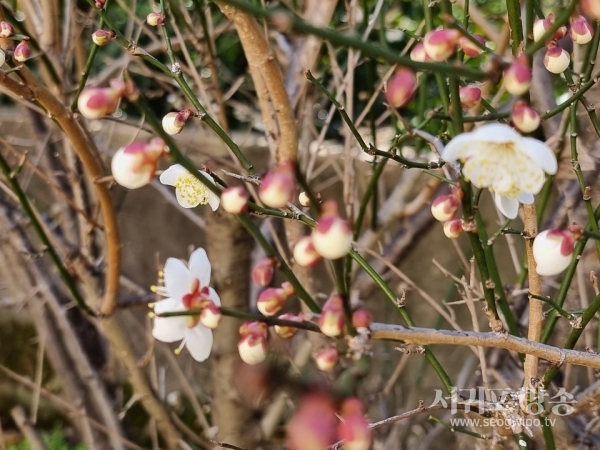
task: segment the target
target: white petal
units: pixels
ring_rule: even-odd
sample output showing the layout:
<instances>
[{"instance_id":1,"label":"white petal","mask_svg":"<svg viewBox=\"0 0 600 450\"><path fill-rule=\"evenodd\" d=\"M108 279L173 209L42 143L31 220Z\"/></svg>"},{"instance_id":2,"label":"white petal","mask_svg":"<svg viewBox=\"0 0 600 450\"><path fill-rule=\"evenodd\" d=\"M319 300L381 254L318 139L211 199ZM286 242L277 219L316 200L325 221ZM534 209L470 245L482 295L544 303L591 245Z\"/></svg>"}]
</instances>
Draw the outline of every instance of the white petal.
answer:
<instances>
[{"instance_id":1,"label":"white petal","mask_svg":"<svg viewBox=\"0 0 600 450\"><path fill-rule=\"evenodd\" d=\"M213 335L211 330L200 324L192 328L186 328L185 333L185 338L186 340L185 344L192 357L197 361L201 362L207 359L211 352L213 341Z\"/></svg>"},{"instance_id":2,"label":"white petal","mask_svg":"<svg viewBox=\"0 0 600 450\"><path fill-rule=\"evenodd\" d=\"M518 214L519 205L519 201L515 198L511 198L504 196L495 193L494 197L495 203L498 208L503 215L510 219L516 218Z\"/></svg>"},{"instance_id":3,"label":"white petal","mask_svg":"<svg viewBox=\"0 0 600 450\"><path fill-rule=\"evenodd\" d=\"M189 173L181 164L177 164L170 167L161 174L159 178L160 182L163 184L174 186L179 176Z\"/></svg>"},{"instance_id":4,"label":"white petal","mask_svg":"<svg viewBox=\"0 0 600 450\"><path fill-rule=\"evenodd\" d=\"M517 196L518 201L523 204L532 204L534 201L534 196L532 193L524 192L526 193L522 193Z\"/></svg>"},{"instance_id":5,"label":"white petal","mask_svg":"<svg viewBox=\"0 0 600 450\"><path fill-rule=\"evenodd\" d=\"M480 141L497 143L508 142L519 142L521 135L508 125L499 123L490 123L481 126L472 132L473 139Z\"/></svg>"},{"instance_id":6,"label":"white petal","mask_svg":"<svg viewBox=\"0 0 600 450\"><path fill-rule=\"evenodd\" d=\"M164 274L165 287L170 296L181 302L184 295L190 291L191 283L191 279L189 270L181 260L174 258L168 258L165 265Z\"/></svg>"},{"instance_id":7,"label":"white petal","mask_svg":"<svg viewBox=\"0 0 600 450\"><path fill-rule=\"evenodd\" d=\"M475 155L477 150L477 144L474 140L473 133L464 133L457 136L447 143L440 155L443 160L449 162L467 159L467 158Z\"/></svg>"},{"instance_id":8,"label":"white petal","mask_svg":"<svg viewBox=\"0 0 600 450\"><path fill-rule=\"evenodd\" d=\"M216 184L212 176L206 172L202 171L199 171L199 173L203 175L206 178L214 185L216 185Z\"/></svg>"},{"instance_id":9,"label":"white petal","mask_svg":"<svg viewBox=\"0 0 600 450\"><path fill-rule=\"evenodd\" d=\"M209 288L209 297L217 306L221 306L221 302L220 298L216 292L213 288Z\"/></svg>"},{"instance_id":10,"label":"white petal","mask_svg":"<svg viewBox=\"0 0 600 450\"><path fill-rule=\"evenodd\" d=\"M199 280L202 287L208 286L210 282L211 270L211 265L207 256L206 252L203 248L199 248L194 251L190 257L189 264L189 270L191 277Z\"/></svg>"},{"instance_id":11,"label":"white petal","mask_svg":"<svg viewBox=\"0 0 600 450\"><path fill-rule=\"evenodd\" d=\"M178 316L174 317L156 317L153 322L152 336L156 339L163 342L175 342L183 339L186 326L186 321L184 316ZM180 311L184 309L183 304L175 299L171 298L156 302L154 309L155 313L161 313L175 311Z\"/></svg>"},{"instance_id":12,"label":"white petal","mask_svg":"<svg viewBox=\"0 0 600 450\"><path fill-rule=\"evenodd\" d=\"M547 173L552 175L556 173L557 169L557 162L556 157L551 149L544 143L536 139L530 138L523 138L520 150L524 153Z\"/></svg>"},{"instance_id":13,"label":"white petal","mask_svg":"<svg viewBox=\"0 0 600 450\"><path fill-rule=\"evenodd\" d=\"M211 192L209 195L208 202L212 210L215 211L217 210L220 204L220 197L215 194Z\"/></svg>"},{"instance_id":14,"label":"white petal","mask_svg":"<svg viewBox=\"0 0 600 450\"><path fill-rule=\"evenodd\" d=\"M191 202L189 201L190 197L188 196L181 196L181 193L179 189L176 189L176 196L177 200L180 205L181 206L185 208L192 208L197 207L200 203L200 197L197 197L197 201Z\"/></svg>"},{"instance_id":15,"label":"white petal","mask_svg":"<svg viewBox=\"0 0 600 450\"><path fill-rule=\"evenodd\" d=\"M183 311L185 308L181 300L174 298L167 298L159 301L154 304L154 313L160 314L166 312L179 311Z\"/></svg>"}]
</instances>

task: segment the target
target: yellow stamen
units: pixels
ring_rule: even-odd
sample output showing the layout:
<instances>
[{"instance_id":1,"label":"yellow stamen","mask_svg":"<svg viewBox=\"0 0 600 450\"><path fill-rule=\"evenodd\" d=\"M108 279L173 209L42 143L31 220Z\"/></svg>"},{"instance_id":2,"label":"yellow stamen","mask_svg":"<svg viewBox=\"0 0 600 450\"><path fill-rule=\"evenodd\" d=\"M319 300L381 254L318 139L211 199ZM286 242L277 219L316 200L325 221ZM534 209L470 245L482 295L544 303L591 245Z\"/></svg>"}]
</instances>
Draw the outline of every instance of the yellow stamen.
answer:
<instances>
[{"instance_id":1,"label":"yellow stamen","mask_svg":"<svg viewBox=\"0 0 600 450\"><path fill-rule=\"evenodd\" d=\"M193 175L188 173L179 176L174 184L180 198L191 205L200 204L204 205L208 203L210 192L208 188L199 180Z\"/></svg>"}]
</instances>

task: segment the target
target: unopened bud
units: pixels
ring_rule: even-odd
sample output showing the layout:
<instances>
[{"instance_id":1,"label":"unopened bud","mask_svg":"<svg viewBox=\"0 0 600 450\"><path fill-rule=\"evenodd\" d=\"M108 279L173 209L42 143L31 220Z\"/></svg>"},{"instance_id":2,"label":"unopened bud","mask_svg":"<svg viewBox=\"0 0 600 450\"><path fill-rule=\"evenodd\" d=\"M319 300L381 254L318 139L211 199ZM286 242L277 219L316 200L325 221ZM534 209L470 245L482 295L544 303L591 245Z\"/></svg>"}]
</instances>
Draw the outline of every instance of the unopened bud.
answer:
<instances>
[{"instance_id":1,"label":"unopened bud","mask_svg":"<svg viewBox=\"0 0 600 450\"><path fill-rule=\"evenodd\" d=\"M333 294L324 305L320 316L318 322L319 327L322 333L330 337L336 337L343 333L345 322L342 297L338 294Z\"/></svg>"},{"instance_id":2,"label":"unopened bud","mask_svg":"<svg viewBox=\"0 0 600 450\"><path fill-rule=\"evenodd\" d=\"M410 55L411 60L418 62L429 62L432 60L431 59L427 54L423 43L419 43L411 50Z\"/></svg>"},{"instance_id":3,"label":"unopened bud","mask_svg":"<svg viewBox=\"0 0 600 450\"><path fill-rule=\"evenodd\" d=\"M468 85L460 88L459 91L460 100L462 108L468 109L472 108L476 106L480 103L482 93L480 88L474 85Z\"/></svg>"},{"instance_id":4,"label":"unopened bud","mask_svg":"<svg viewBox=\"0 0 600 450\"><path fill-rule=\"evenodd\" d=\"M329 394L322 392L314 392L304 396L300 401L297 409L287 426L286 432L287 436L286 445L289 450L325 450L330 448L337 442L337 426L339 419L337 418L333 399Z\"/></svg>"},{"instance_id":5,"label":"unopened bud","mask_svg":"<svg viewBox=\"0 0 600 450\"><path fill-rule=\"evenodd\" d=\"M341 421L338 426L338 438L343 441L343 448L349 450L369 450L373 442L372 431L368 421L364 413L364 408L362 402L356 398L347 398L342 404L340 408Z\"/></svg>"},{"instance_id":6,"label":"unopened bud","mask_svg":"<svg viewBox=\"0 0 600 450\"><path fill-rule=\"evenodd\" d=\"M206 303L200 315L200 323L209 329L213 329L217 327L221 321L222 315L219 307L211 301Z\"/></svg>"},{"instance_id":7,"label":"unopened bud","mask_svg":"<svg viewBox=\"0 0 600 450\"><path fill-rule=\"evenodd\" d=\"M254 282L257 286L262 287L267 286L271 281L273 277L274 271L274 267L276 260L270 257L266 257L261 259L257 265L253 268L252 273L252 278Z\"/></svg>"},{"instance_id":8,"label":"unopened bud","mask_svg":"<svg viewBox=\"0 0 600 450\"><path fill-rule=\"evenodd\" d=\"M156 171L158 160L165 151L165 144L160 138L155 138L149 143L145 143L135 142L119 149L113 157L111 165L112 175L117 183L129 189L136 189L146 185L152 180Z\"/></svg>"},{"instance_id":9,"label":"unopened bud","mask_svg":"<svg viewBox=\"0 0 600 450\"><path fill-rule=\"evenodd\" d=\"M15 47L13 55L14 59L20 62L23 62L29 59L31 55L31 50L27 40L23 40Z\"/></svg>"},{"instance_id":10,"label":"unopened bud","mask_svg":"<svg viewBox=\"0 0 600 450\"><path fill-rule=\"evenodd\" d=\"M295 261L299 266L304 267L311 267L317 264L322 258L320 254L316 250L312 242L312 238L309 236L305 236L300 238L294 247L293 252L293 256Z\"/></svg>"},{"instance_id":11,"label":"unopened bud","mask_svg":"<svg viewBox=\"0 0 600 450\"><path fill-rule=\"evenodd\" d=\"M574 248L574 240L572 235L569 231L563 230L552 229L543 231L536 236L533 243L533 254L536 264L536 271L539 275L548 276L559 274L569 266Z\"/></svg>"},{"instance_id":12,"label":"unopened bud","mask_svg":"<svg viewBox=\"0 0 600 450\"><path fill-rule=\"evenodd\" d=\"M539 19L534 22L533 29L533 33L534 41L536 42L540 41L543 36L548 29L552 26L552 21L548 18L543 19Z\"/></svg>"},{"instance_id":13,"label":"unopened bud","mask_svg":"<svg viewBox=\"0 0 600 450\"><path fill-rule=\"evenodd\" d=\"M252 334L261 334L266 338L268 334L268 326L266 323L257 321L247 321L242 324L239 329L239 333L241 337L243 337Z\"/></svg>"},{"instance_id":14,"label":"unopened bud","mask_svg":"<svg viewBox=\"0 0 600 450\"><path fill-rule=\"evenodd\" d=\"M449 30L444 29L440 30L434 30L427 33L423 40L424 47L427 54L432 60L440 62L446 60L455 52L457 41L460 35L457 30Z\"/></svg>"},{"instance_id":15,"label":"unopened bud","mask_svg":"<svg viewBox=\"0 0 600 450\"><path fill-rule=\"evenodd\" d=\"M92 35L92 40L95 44L99 46L103 46L107 44L109 41L115 37L115 33L114 32L101 29L95 31Z\"/></svg>"},{"instance_id":16,"label":"unopened bud","mask_svg":"<svg viewBox=\"0 0 600 450\"><path fill-rule=\"evenodd\" d=\"M541 120L540 116L537 111L522 100L518 100L513 104L512 121L515 127L520 131L524 133L530 133L534 131L539 127Z\"/></svg>"},{"instance_id":17,"label":"unopened bud","mask_svg":"<svg viewBox=\"0 0 600 450\"><path fill-rule=\"evenodd\" d=\"M433 217L437 220L441 222L445 222L452 219L458 211L459 202L455 195L451 194L448 194L437 197L432 203L431 210Z\"/></svg>"},{"instance_id":18,"label":"unopened bud","mask_svg":"<svg viewBox=\"0 0 600 450\"><path fill-rule=\"evenodd\" d=\"M98 119L110 114L114 113L122 96L124 95L126 87L124 83L114 80L116 83L111 83L111 87L105 88L87 88L82 91L78 99L78 109L83 116L88 119Z\"/></svg>"},{"instance_id":19,"label":"unopened bud","mask_svg":"<svg viewBox=\"0 0 600 450\"><path fill-rule=\"evenodd\" d=\"M246 364L255 365L263 362L266 358L268 350L268 346L266 334L258 333L252 333L241 336L241 337L238 343L238 351L241 358Z\"/></svg>"},{"instance_id":20,"label":"unopened bud","mask_svg":"<svg viewBox=\"0 0 600 450\"><path fill-rule=\"evenodd\" d=\"M570 56L568 52L561 48L557 46L549 46L546 51L544 58L544 65L548 71L555 74L559 74L565 71L569 67L570 63Z\"/></svg>"},{"instance_id":21,"label":"unopened bud","mask_svg":"<svg viewBox=\"0 0 600 450\"><path fill-rule=\"evenodd\" d=\"M164 24L166 18L164 14L155 12L152 12L147 15L146 20L147 24L151 26L156 26Z\"/></svg>"},{"instance_id":22,"label":"unopened bud","mask_svg":"<svg viewBox=\"0 0 600 450\"><path fill-rule=\"evenodd\" d=\"M594 35L594 29L591 25L585 18L580 16L571 23L571 27L569 31L569 35L574 42L580 45L588 44L592 39Z\"/></svg>"},{"instance_id":23,"label":"unopened bud","mask_svg":"<svg viewBox=\"0 0 600 450\"><path fill-rule=\"evenodd\" d=\"M371 313L366 309L362 308L355 311L352 316L352 323L355 328L369 328L372 322L373 318Z\"/></svg>"},{"instance_id":24,"label":"unopened bud","mask_svg":"<svg viewBox=\"0 0 600 450\"><path fill-rule=\"evenodd\" d=\"M95 5L97 9L101 9L105 6L106 0L96 0L95 3Z\"/></svg>"},{"instance_id":25,"label":"unopened bud","mask_svg":"<svg viewBox=\"0 0 600 450\"><path fill-rule=\"evenodd\" d=\"M0 38L6 38L10 37L14 35L14 28L9 22L5 21L0 21Z\"/></svg>"},{"instance_id":26,"label":"unopened bud","mask_svg":"<svg viewBox=\"0 0 600 450\"><path fill-rule=\"evenodd\" d=\"M306 193L307 192L301 191L298 197L299 202L302 206L307 207L311 206L311 202L310 199Z\"/></svg>"},{"instance_id":27,"label":"unopened bud","mask_svg":"<svg viewBox=\"0 0 600 450\"><path fill-rule=\"evenodd\" d=\"M417 84L415 73L411 69L404 67L399 67L387 82L385 95L388 103L395 108L401 108L410 102L416 90Z\"/></svg>"},{"instance_id":28,"label":"unopened bud","mask_svg":"<svg viewBox=\"0 0 600 450\"><path fill-rule=\"evenodd\" d=\"M463 51L466 55L472 58L479 56L483 52L482 47L478 46L465 36L460 36L457 41L458 45ZM485 45L485 38L478 34L471 35L479 42L483 45Z\"/></svg>"},{"instance_id":29,"label":"unopened bud","mask_svg":"<svg viewBox=\"0 0 600 450\"><path fill-rule=\"evenodd\" d=\"M295 187L294 172L292 163L286 163L277 167L274 171L267 174L263 179L259 189L259 196L262 202L269 207L278 208L284 207L292 200Z\"/></svg>"},{"instance_id":30,"label":"unopened bud","mask_svg":"<svg viewBox=\"0 0 600 450\"><path fill-rule=\"evenodd\" d=\"M223 190L221 194L221 205L224 210L232 214L240 214L246 211L248 205L248 201L249 197L245 189L241 186L232 186Z\"/></svg>"},{"instance_id":31,"label":"unopened bud","mask_svg":"<svg viewBox=\"0 0 600 450\"><path fill-rule=\"evenodd\" d=\"M446 221L443 225L443 229L445 236L451 239L455 239L459 237L463 230L462 225L462 220L458 219Z\"/></svg>"},{"instance_id":32,"label":"unopened bud","mask_svg":"<svg viewBox=\"0 0 600 450\"><path fill-rule=\"evenodd\" d=\"M585 14L593 21L600 21L600 2L597 0L581 0L580 5Z\"/></svg>"},{"instance_id":33,"label":"unopened bud","mask_svg":"<svg viewBox=\"0 0 600 450\"><path fill-rule=\"evenodd\" d=\"M318 352L315 356L315 361L319 370L328 372L334 369L337 364L339 360L339 354L338 350L334 347L329 347L325 349Z\"/></svg>"},{"instance_id":34,"label":"unopened bud","mask_svg":"<svg viewBox=\"0 0 600 450\"><path fill-rule=\"evenodd\" d=\"M321 218L314 229L311 236L314 247L318 254L329 259L337 259L343 257L351 250L352 242L352 232L348 222L340 217L337 212L337 207L335 201L331 200L324 203Z\"/></svg>"},{"instance_id":35,"label":"unopened bud","mask_svg":"<svg viewBox=\"0 0 600 450\"><path fill-rule=\"evenodd\" d=\"M165 132L171 135L175 135L181 132L187 121L189 117L193 115L193 110L188 109L177 112L171 112L165 115L162 120L162 126Z\"/></svg>"},{"instance_id":36,"label":"unopened bud","mask_svg":"<svg viewBox=\"0 0 600 450\"><path fill-rule=\"evenodd\" d=\"M279 325L275 325L274 328L275 332L282 338L289 338L296 334L298 328L291 326ZM278 317L279 319L298 322L302 322L303 318L290 313L286 313Z\"/></svg>"},{"instance_id":37,"label":"unopened bud","mask_svg":"<svg viewBox=\"0 0 600 450\"><path fill-rule=\"evenodd\" d=\"M263 315L268 316L272 316L276 314L280 311L288 297L282 288L275 288L271 287L264 290L259 294L257 301L257 308Z\"/></svg>"},{"instance_id":38,"label":"unopened bud","mask_svg":"<svg viewBox=\"0 0 600 450\"><path fill-rule=\"evenodd\" d=\"M528 91L531 85L532 73L527 63L527 60L525 56L518 56L513 62L504 72L504 86L509 93L513 95L521 95Z\"/></svg>"}]
</instances>

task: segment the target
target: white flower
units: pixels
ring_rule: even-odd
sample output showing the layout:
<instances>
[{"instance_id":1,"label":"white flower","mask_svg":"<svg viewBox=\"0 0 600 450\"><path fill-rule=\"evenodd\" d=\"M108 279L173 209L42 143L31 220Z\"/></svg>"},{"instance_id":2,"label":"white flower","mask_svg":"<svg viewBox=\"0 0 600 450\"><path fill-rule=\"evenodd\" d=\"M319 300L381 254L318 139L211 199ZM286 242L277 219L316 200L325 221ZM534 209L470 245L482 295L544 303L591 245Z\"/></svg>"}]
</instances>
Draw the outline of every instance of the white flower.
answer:
<instances>
[{"instance_id":1,"label":"white flower","mask_svg":"<svg viewBox=\"0 0 600 450\"><path fill-rule=\"evenodd\" d=\"M555 174L557 170L556 157L550 148L542 142L532 138L523 137L508 125L495 123L484 125L472 132L461 134L450 141L442 152L442 158L449 162L459 160L463 162L462 175L478 188L489 188L494 191L495 203L499 210L508 218L515 218L518 213L519 203L530 204L534 202L534 195L539 192L544 182L544 173Z\"/></svg>"},{"instance_id":2,"label":"white flower","mask_svg":"<svg viewBox=\"0 0 600 450\"><path fill-rule=\"evenodd\" d=\"M194 309L198 303L207 299L211 300L215 305L220 306L221 301L214 289L208 286L211 273L211 266L204 249L198 248L192 254L189 261L189 269L181 260L174 258L167 258L164 270L164 288L158 290L160 294L170 297L155 303L154 310L156 314L168 312L184 311L189 308ZM199 322L199 316L177 316L175 317L155 317L152 333L153 337L163 342L174 342L182 340L182 346L185 345L193 358L198 361L205 361L210 354L213 341L212 331Z\"/></svg>"},{"instance_id":3,"label":"white flower","mask_svg":"<svg viewBox=\"0 0 600 450\"><path fill-rule=\"evenodd\" d=\"M159 182L176 187L176 197L179 204L185 208L193 208L199 205L204 205L209 204L214 212L219 207L220 199L218 195L214 193L191 173L180 164L177 164L170 167L161 174ZM213 184L215 184L213 178L207 173L201 171L199 172Z\"/></svg>"}]
</instances>

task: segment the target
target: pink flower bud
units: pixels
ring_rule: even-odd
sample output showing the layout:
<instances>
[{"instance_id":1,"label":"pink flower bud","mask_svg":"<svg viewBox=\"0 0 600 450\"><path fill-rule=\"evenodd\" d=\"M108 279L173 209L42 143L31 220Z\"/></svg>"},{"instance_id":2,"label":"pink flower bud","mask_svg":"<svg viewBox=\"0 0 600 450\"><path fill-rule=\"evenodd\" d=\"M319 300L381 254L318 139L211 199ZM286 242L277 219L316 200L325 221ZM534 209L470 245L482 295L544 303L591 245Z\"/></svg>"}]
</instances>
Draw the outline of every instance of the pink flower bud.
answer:
<instances>
[{"instance_id":1,"label":"pink flower bud","mask_svg":"<svg viewBox=\"0 0 600 450\"><path fill-rule=\"evenodd\" d=\"M432 214L435 219L441 222L445 222L453 218L457 212L459 205L459 201L454 194L448 194L437 197L433 202L431 208Z\"/></svg>"},{"instance_id":2,"label":"pink flower bud","mask_svg":"<svg viewBox=\"0 0 600 450\"><path fill-rule=\"evenodd\" d=\"M568 52L557 46L549 46L546 51L544 58L544 65L548 71L555 74L559 74L565 71L569 67L570 63L570 56Z\"/></svg>"},{"instance_id":3,"label":"pink flower bud","mask_svg":"<svg viewBox=\"0 0 600 450\"><path fill-rule=\"evenodd\" d=\"M581 0L580 5L585 14L593 21L600 21L600 2L597 0Z\"/></svg>"},{"instance_id":4,"label":"pink flower bud","mask_svg":"<svg viewBox=\"0 0 600 450\"><path fill-rule=\"evenodd\" d=\"M340 217L337 213L337 206L335 201L331 200L324 203L321 218L315 227L311 236L313 245L317 253L325 258L332 259L337 259L343 257L350 251L352 244L352 232L348 222Z\"/></svg>"},{"instance_id":5,"label":"pink flower bud","mask_svg":"<svg viewBox=\"0 0 600 450\"><path fill-rule=\"evenodd\" d=\"M220 308L211 301L207 301L200 315L200 323L209 329L213 329L217 327L221 321L222 317L221 313Z\"/></svg>"},{"instance_id":6,"label":"pink flower bud","mask_svg":"<svg viewBox=\"0 0 600 450\"><path fill-rule=\"evenodd\" d=\"M149 144L145 143L135 142L119 149L113 157L111 165L112 175L117 183L129 189L137 189L149 183L153 178L156 171L158 160L165 151L165 146L163 141L158 138L154 138Z\"/></svg>"},{"instance_id":7,"label":"pink flower bud","mask_svg":"<svg viewBox=\"0 0 600 450\"><path fill-rule=\"evenodd\" d=\"M96 0L95 5L97 9L101 9L105 6L106 0Z\"/></svg>"},{"instance_id":8,"label":"pink flower bud","mask_svg":"<svg viewBox=\"0 0 600 450\"><path fill-rule=\"evenodd\" d=\"M591 25L585 18L580 16L571 23L571 27L569 31L570 38L576 43L582 45L589 43L592 39L594 35L594 29Z\"/></svg>"},{"instance_id":9,"label":"pink flower bud","mask_svg":"<svg viewBox=\"0 0 600 450\"><path fill-rule=\"evenodd\" d=\"M246 211L248 205L248 201L249 197L246 191L243 187L239 186L234 186L226 188L222 191L221 196L221 205L224 210L232 214L240 214Z\"/></svg>"},{"instance_id":10,"label":"pink flower bud","mask_svg":"<svg viewBox=\"0 0 600 450\"><path fill-rule=\"evenodd\" d=\"M193 115L193 111L189 109L187 109L177 112L171 112L165 115L162 120L162 126L165 132L171 135L175 135L180 133L185 125L189 117Z\"/></svg>"},{"instance_id":11,"label":"pink flower bud","mask_svg":"<svg viewBox=\"0 0 600 450\"><path fill-rule=\"evenodd\" d=\"M454 219L444 223L443 228L444 234L450 239L455 239L459 237L463 230L462 225L462 221L459 219Z\"/></svg>"},{"instance_id":12,"label":"pink flower bud","mask_svg":"<svg viewBox=\"0 0 600 450\"><path fill-rule=\"evenodd\" d=\"M530 87L532 77L532 73L527 63L527 60L525 56L518 56L513 62L504 72L504 86L509 93L513 95L521 95L528 91Z\"/></svg>"},{"instance_id":13,"label":"pink flower bud","mask_svg":"<svg viewBox=\"0 0 600 450\"><path fill-rule=\"evenodd\" d=\"M533 35L535 43L536 42L540 41L542 37L545 33L552 25L552 21L548 18L544 19L539 19L534 22L533 31Z\"/></svg>"},{"instance_id":14,"label":"pink flower bud","mask_svg":"<svg viewBox=\"0 0 600 450\"><path fill-rule=\"evenodd\" d=\"M287 299L288 298L296 294L295 289L291 283L286 281L281 284L281 288L283 292Z\"/></svg>"},{"instance_id":15,"label":"pink flower bud","mask_svg":"<svg viewBox=\"0 0 600 450\"><path fill-rule=\"evenodd\" d=\"M329 347L318 352L315 356L315 361L319 370L326 372L333 370L337 364L339 360L339 354L338 350L334 347Z\"/></svg>"},{"instance_id":16,"label":"pink flower bud","mask_svg":"<svg viewBox=\"0 0 600 450\"><path fill-rule=\"evenodd\" d=\"M88 119L98 119L110 114L114 113L122 96L124 95L126 85L117 83L112 86L107 88L87 88L82 91L78 99L78 109L83 116Z\"/></svg>"},{"instance_id":17,"label":"pink flower bud","mask_svg":"<svg viewBox=\"0 0 600 450\"><path fill-rule=\"evenodd\" d=\"M291 326L275 325L274 328L275 332L282 338L289 338L296 334L298 328ZM279 319L299 322L303 322L303 317L297 316L290 313L286 313L278 317Z\"/></svg>"},{"instance_id":18,"label":"pink flower bud","mask_svg":"<svg viewBox=\"0 0 600 450\"><path fill-rule=\"evenodd\" d=\"M257 321L247 321L242 324L239 329L239 333L241 337L243 337L252 334L261 334L266 338L268 334L268 326L266 323Z\"/></svg>"},{"instance_id":19,"label":"pink flower bud","mask_svg":"<svg viewBox=\"0 0 600 450\"><path fill-rule=\"evenodd\" d=\"M352 323L355 328L369 328L373 320L372 314L366 309L362 308L355 311L352 316Z\"/></svg>"},{"instance_id":20,"label":"pink flower bud","mask_svg":"<svg viewBox=\"0 0 600 450\"><path fill-rule=\"evenodd\" d=\"M460 100L462 108L468 109L472 108L476 106L480 103L482 93L480 88L474 85L468 85L460 88L459 91Z\"/></svg>"},{"instance_id":21,"label":"pink flower bud","mask_svg":"<svg viewBox=\"0 0 600 450\"><path fill-rule=\"evenodd\" d=\"M343 440L343 448L349 450L370 450L373 438L372 433L369 423L364 413L362 402L356 398L347 398L342 404L340 410L341 420L338 426L338 438Z\"/></svg>"},{"instance_id":22,"label":"pink flower bud","mask_svg":"<svg viewBox=\"0 0 600 450\"><path fill-rule=\"evenodd\" d=\"M292 163L286 163L277 167L274 171L267 174L263 179L259 189L259 196L262 202L269 207L278 208L284 207L292 200L295 187L294 172Z\"/></svg>"},{"instance_id":23,"label":"pink flower bud","mask_svg":"<svg viewBox=\"0 0 600 450\"><path fill-rule=\"evenodd\" d=\"M317 264L322 258L316 250L312 242L312 238L309 236L305 236L300 238L294 247L293 252L293 256L295 261L299 266L304 267L311 267Z\"/></svg>"},{"instance_id":24,"label":"pink flower bud","mask_svg":"<svg viewBox=\"0 0 600 450\"><path fill-rule=\"evenodd\" d=\"M305 191L301 191L298 197L299 202L302 206L307 207L311 206L311 203L309 198Z\"/></svg>"},{"instance_id":25,"label":"pink flower bud","mask_svg":"<svg viewBox=\"0 0 600 450\"><path fill-rule=\"evenodd\" d=\"M553 38L558 41L566 36L568 31L566 26L563 25L556 30Z\"/></svg>"},{"instance_id":26,"label":"pink flower bud","mask_svg":"<svg viewBox=\"0 0 600 450\"><path fill-rule=\"evenodd\" d=\"M479 56L483 50L469 39L464 36L460 36L457 41L458 45L463 51L466 55L472 58ZM485 45L485 38L478 34L473 34L473 37L482 44Z\"/></svg>"},{"instance_id":27,"label":"pink flower bud","mask_svg":"<svg viewBox=\"0 0 600 450\"><path fill-rule=\"evenodd\" d=\"M14 59L20 62L23 62L29 59L31 55L31 50L27 40L23 40L15 47L13 55Z\"/></svg>"},{"instance_id":28,"label":"pink flower bud","mask_svg":"<svg viewBox=\"0 0 600 450\"><path fill-rule=\"evenodd\" d=\"M267 286L271 281L273 277L274 271L274 267L276 263L275 259L268 257L264 257L266 258L261 259L257 265L253 268L252 273L252 278L254 282L257 286L262 287Z\"/></svg>"},{"instance_id":29,"label":"pink flower bud","mask_svg":"<svg viewBox=\"0 0 600 450\"><path fill-rule=\"evenodd\" d=\"M337 440L337 430L338 418L337 418L333 400L327 393L321 392L314 392L304 396L300 401L298 408L286 428L287 439L286 443L289 450L328 450Z\"/></svg>"},{"instance_id":30,"label":"pink flower bud","mask_svg":"<svg viewBox=\"0 0 600 450\"><path fill-rule=\"evenodd\" d=\"M260 293L257 300L257 308L263 315L268 316L272 316L276 314L280 311L288 297L282 288L267 288Z\"/></svg>"},{"instance_id":31,"label":"pink flower bud","mask_svg":"<svg viewBox=\"0 0 600 450\"><path fill-rule=\"evenodd\" d=\"M241 336L241 337L238 343L238 351L242 360L247 364L251 365L255 365L263 362L266 358L268 350L268 346L266 332L265 334L259 333L252 333Z\"/></svg>"},{"instance_id":32,"label":"pink flower bud","mask_svg":"<svg viewBox=\"0 0 600 450\"><path fill-rule=\"evenodd\" d=\"M404 67L399 67L388 81L387 83L385 95L388 103L395 108L401 108L410 102L415 92L417 85L415 74L411 69Z\"/></svg>"},{"instance_id":33,"label":"pink flower bud","mask_svg":"<svg viewBox=\"0 0 600 450\"><path fill-rule=\"evenodd\" d=\"M443 29L439 30L434 30L427 33L423 40L424 47L427 54L432 60L440 62L449 58L455 51L457 42L460 35L457 30L450 30Z\"/></svg>"},{"instance_id":34,"label":"pink flower bud","mask_svg":"<svg viewBox=\"0 0 600 450\"><path fill-rule=\"evenodd\" d=\"M5 21L0 21L0 38L6 38L10 37L14 35L14 28L9 22Z\"/></svg>"},{"instance_id":35,"label":"pink flower bud","mask_svg":"<svg viewBox=\"0 0 600 450\"><path fill-rule=\"evenodd\" d=\"M574 240L572 235L569 231L552 229L546 230L538 234L534 240L533 247L533 254L536 264L536 271L539 275L548 276L559 274L569 266L574 248Z\"/></svg>"},{"instance_id":36,"label":"pink flower bud","mask_svg":"<svg viewBox=\"0 0 600 450\"><path fill-rule=\"evenodd\" d=\"M410 55L411 60L418 62L428 62L432 61L430 57L427 54L423 43L419 43L411 50Z\"/></svg>"},{"instance_id":37,"label":"pink flower bud","mask_svg":"<svg viewBox=\"0 0 600 450\"><path fill-rule=\"evenodd\" d=\"M321 332L327 336L332 337L339 336L344 331L345 321L343 307L343 298L338 294L332 294L323 307L318 323Z\"/></svg>"},{"instance_id":38,"label":"pink flower bud","mask_svg":"<svg viewBox=\"0 0 600 450\"><path fill-rule=\"evenodd\" d=\"M147 24L151 26L156 26L164 24L166 18L164 14L154 12L147 14L146 20Z\"/></svg>"},{"instance_id":39,"label":"pink flower bud","mask_svg":"<svg viewBox=\"0 0 600 450\"><path fill-rule=\"evenodd\" d=\"M513 104L512 121L515 127L520 131L524 133L530 133L534 131L539 127L541 120L540 116L536 110L531 107L523 100L518 100Z\"/></svg>"},{"instance_id":40,"label":"pink flower bud","mask_svg":"<svg viewBox=\"0 0 600 450\"><path fill-rule=\"evenodd\" d=\"M103 46L107 44L109 41L115 37L115 33L114 32L101 29L95 31L92 35L92 40L95 44L99 46Z\"/></svg>"}]
</instances>

